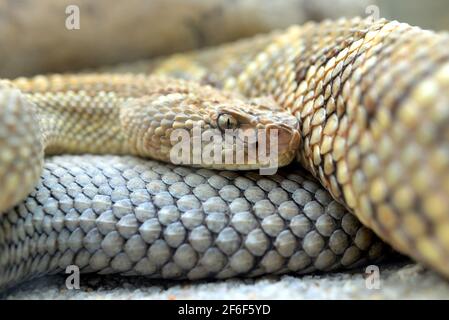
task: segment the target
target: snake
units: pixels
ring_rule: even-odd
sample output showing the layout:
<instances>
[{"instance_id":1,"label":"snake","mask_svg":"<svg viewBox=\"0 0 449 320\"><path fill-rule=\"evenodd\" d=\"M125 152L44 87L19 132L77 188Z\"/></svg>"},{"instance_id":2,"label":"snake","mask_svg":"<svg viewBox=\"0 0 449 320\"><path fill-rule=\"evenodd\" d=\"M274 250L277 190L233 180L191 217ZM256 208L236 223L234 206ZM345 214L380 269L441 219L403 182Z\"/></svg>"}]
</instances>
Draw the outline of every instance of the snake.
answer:
<instances>
[{"instance_id":1,"label":"snake","mask_svg":"<svg viewBox=\"0 0 449 320\"><path fill-rule=\"evenodd\" d=\"M393 248L444 275L449 276L449 216L447 212L449 197L449 90L449 36L395 21L354 18L310 23L199 51L177 54L148 63L137 63L138 74L134 74L132 65L124 68L128 72L98 73L46 75L0 81L0 143L2 150L0 162L1 207L0 230L0 288L6 288L36 276L60 272L70 265L77 265L82 272L113 273L170 279L223 278L269 274L323 272L354 267L378 260ZM280 167L293 163L273 175L262 175L250 170L260 168L265 163L200 163L195 166L180 166L171 162L170 153L174 146L169 134L182 128L192 135L195 125L222 135L227 130L260 130L279 132L278 163ZM263 147L255 141L244 146Z\"/></svg>"}]
</instances>

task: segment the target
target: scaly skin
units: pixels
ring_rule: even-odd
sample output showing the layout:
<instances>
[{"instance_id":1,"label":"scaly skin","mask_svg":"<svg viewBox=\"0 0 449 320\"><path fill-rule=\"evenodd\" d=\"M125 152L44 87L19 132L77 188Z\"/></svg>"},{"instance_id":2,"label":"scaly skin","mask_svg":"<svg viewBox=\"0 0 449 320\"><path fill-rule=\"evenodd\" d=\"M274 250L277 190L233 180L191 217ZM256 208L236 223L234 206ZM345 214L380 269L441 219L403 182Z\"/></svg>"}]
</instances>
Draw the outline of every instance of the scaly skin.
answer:
<instances>
[{"instance_id":1,"label":"scaly skin","mask_svg":"<svg viewBox=\"0 0 449 320\"><path fill-rule=\"evenodd\" d=\"M30 278L50 273L63 272L69 264L78 266L81 272L113 273L171 279L197 279L212 278L221 279L238 276L254 277L266 274L325 272L352 268L369 263L376 263L392 250L338 203L310 176L303 170L293 167L270 176L261 176L253 172L216 171L176 166L134 157L102 156L63 156L47 158L41 180L27 199L4 215L0 225L0 288L6 288Z\"/></svg>"},{"instance_id":2,"label":"scaly skin","mask_svg":"<svg viewBox=\"0 0 449 320\"><path fill-rule=\"evenodd\" d=\"M3 80L0 84L0 123L4 123L5 130L0 139L5 156L0 158L0 184L3 190L0 199L0 212L8 209L26 196L35 185L42 166L44 149L46 155L67 153L126 154L172 162L170 151L179 141L170 137L175 130L184 130L190 138L189 148L194 142L195 129L212 132L224 137L226 129L236 129L220 122L223 116L238 119L238 129L246 130L260 129L268 134L273 129L277 129L279 146L277 160L280 166L288 165L293 159L299 143L298 122L294 116L284 111L270 98L245 99L239 95L192 82L157 76L135 75L89 74L85 75L66 75L38 76L30 79L21 78L11 81ZM258 168L265 165L260 161L251 161L245 157L242 163L231 164L223 162L207 164L193 162L193 152L189 152L190 163L197 166L241 170ZM219 155L224 160L226 150L232 150L238 139ZM201 140L202 150L209 144L209 140ZM242 148L246 155L249 148Z\"/></svg>"},{"instance_id":3,"label":"scaly skin","mask_svg":"<svg viewBox=\"0 0 449 320\"><path fill-rule=\"evenodd\" d=\"M399 250L449 276L449 214L445 211L449 203L449 147L446 139L448 127L449 51L449 36L437 34L395 22L352 19L293 27L277 35L270 34L264 50L251 45L251 41L244 45L225 47L169 58L153 69L155 73L172 74L219 87L248 97L271 96L277 104L300 120L301 144L297 153L301 164L314 175L333 196L340 201L366 225ZM175 63L179 63L182 73L176 71ZM242 65L239 58L244 53L245 58ZM187 261L180 258L178 267Z\"/></svg>"}]
</instances>

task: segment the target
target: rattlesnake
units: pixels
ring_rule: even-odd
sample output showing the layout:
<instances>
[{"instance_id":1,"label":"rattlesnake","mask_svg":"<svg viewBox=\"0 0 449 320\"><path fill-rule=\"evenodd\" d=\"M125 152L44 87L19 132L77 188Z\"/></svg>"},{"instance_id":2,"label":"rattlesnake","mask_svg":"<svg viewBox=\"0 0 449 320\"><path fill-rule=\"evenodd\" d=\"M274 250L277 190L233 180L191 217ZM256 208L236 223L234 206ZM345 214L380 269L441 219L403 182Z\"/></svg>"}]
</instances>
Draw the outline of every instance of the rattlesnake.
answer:
<instances>
[{"instance_id":1,"label":"rattlesnake","mask_svg":"<svg viewBox=\"0 0 449 320\"><path fill-rule=\"evenodd\" d=\"M176 55L148 65L153 76L112 74L42 76L3 82L1 91L3 131L1 136L3 148L9 147L0 161L3 208L9 207L27 194L39 175L42 162L42 142L47 146L47 152L132 154L167 161L166 131L175 127L192 128L192 119L208 125L220 127L219 113L204 113L196 110L228 110L225 126L254 126L257 118L262 128L277 128L284 133L281 166L295 157L325 187L325 192L302 170L264 177L251 173L214 172L204 169L191 169L130 158L100 157L86 158L99 163L94 165L83 158L61 156L48 160L39 184L25 201L5 213L0 224L0 284L8 286L29 277L60 270L74 263L87 272L134 274L168 278L203 278L336 269L379 258L384 246L347 211L354 213L360 221L393 247L447 276L449 253L449 216L446 212L449 190L448 100L449 74L449 37L396 22L355 18L296 26L264 36L198 52ZM150 121L141 121L148 116L155 116L158 129ZM156 104L161 111L149 112L146 106ZM239 169L235 166L220 166L225 169ZM299 137L294 132L299 122ZM130 113L119 112L125 107ZM189 110L176 120L183 110Z\"/></svg>"}]
</instances>

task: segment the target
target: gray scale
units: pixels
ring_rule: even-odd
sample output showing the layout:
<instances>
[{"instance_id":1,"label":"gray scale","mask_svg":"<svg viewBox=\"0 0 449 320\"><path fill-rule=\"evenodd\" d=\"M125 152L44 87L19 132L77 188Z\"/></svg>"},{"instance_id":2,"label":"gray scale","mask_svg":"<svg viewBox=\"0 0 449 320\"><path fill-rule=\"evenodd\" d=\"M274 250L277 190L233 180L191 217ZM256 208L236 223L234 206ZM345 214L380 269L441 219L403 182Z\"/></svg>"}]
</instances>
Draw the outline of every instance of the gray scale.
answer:
<instances>
[{"instance_id":1,"label":"gray scale","mask_svg":"<svg viewBox=\"0 0 449 320\"><path fill-rule=\"evenodd\" d=\"M59 156L47 159L41 180L29 197L7 213L0 223L0 289L34 277L63 271L68 265L77 264L83 272L95 272L102 274L144 275L155 278L186 279L216 278L221 279L238 276L257 276L265 274L294 273L298 274L351 268L369 261L377 261L392 251L369 230L363 226L307 174L296 167L289 167L272 176L260 176L255 172L222 172L204 169L186 168L130 157L100 156Z\"/></svg>"}]
</instances>

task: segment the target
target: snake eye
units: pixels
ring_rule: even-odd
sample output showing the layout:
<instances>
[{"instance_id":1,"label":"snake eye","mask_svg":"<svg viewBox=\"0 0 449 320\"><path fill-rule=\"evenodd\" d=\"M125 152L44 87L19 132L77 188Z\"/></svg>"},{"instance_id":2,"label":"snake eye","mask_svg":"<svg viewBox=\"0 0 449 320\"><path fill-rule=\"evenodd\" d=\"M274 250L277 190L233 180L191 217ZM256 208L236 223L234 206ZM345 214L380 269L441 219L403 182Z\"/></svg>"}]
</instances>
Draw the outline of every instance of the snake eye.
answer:
<instances>
[{"instance_id":1,"label":"snake eye","mask_svg":"<svg viewBox=\"0 0 449 320\"><path fill-rule=\"evenodd\" d=\"M238 121L232 115L226 114L221 114L218 118L217 124L218 122L218 127L222 130L231 129L233 129L237 128L238 124Z\"/></svg>"}]
</instances>

